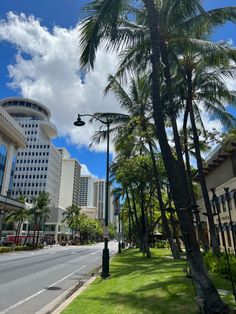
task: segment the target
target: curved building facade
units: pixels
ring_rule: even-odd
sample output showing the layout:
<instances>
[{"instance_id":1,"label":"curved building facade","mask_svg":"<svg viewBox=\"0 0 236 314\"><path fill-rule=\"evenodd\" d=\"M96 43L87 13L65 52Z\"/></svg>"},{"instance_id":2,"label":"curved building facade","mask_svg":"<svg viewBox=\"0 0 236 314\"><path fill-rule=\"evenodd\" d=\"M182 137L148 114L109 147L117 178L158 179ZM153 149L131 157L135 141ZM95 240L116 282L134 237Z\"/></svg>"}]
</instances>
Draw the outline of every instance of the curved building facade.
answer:
<instances>
[{"instance_id":1,"label":"curved building facade","mask_svg":"<svg viewBox=\"0 0 236 314\"><path fill-rule=\"evenodd\" d=\"M61 156L50 140L57 136L57 129L50 121L51 113L42 103L26 98L14 97L0 100L0 106L13 118L17 121L20 126L24 131L27 142L27 148L20 148L17 153L16 162L12 186L12 195L17 198L21 194L25 195L26 199L29 203L42 192L48 192L51 200L51 206L57 207L59 203L59 196L61 169Z\"/></svg>"}]
</instances>

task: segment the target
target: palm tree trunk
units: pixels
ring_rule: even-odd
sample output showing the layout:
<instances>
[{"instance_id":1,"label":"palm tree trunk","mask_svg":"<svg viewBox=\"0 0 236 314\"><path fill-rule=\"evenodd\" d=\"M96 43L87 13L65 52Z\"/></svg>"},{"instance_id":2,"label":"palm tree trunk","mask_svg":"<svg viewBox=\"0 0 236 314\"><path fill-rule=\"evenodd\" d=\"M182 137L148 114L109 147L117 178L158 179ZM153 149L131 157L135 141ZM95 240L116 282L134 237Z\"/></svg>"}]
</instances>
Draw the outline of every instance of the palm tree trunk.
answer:
<instances>
[{"instance_id":1,"label":"palm tree trunk","mask_svg":"<svg viewBox=\"0 0 236 314\"><path fill-rule=\"evenodd\" d=\"M136 226L136 230L137 230L136 234L137 238L137 242L139 242L139 248L142 249L142 237L140 236L141 232L139 232L139 230L141 231L141 229L138 217L136 205L136 202L133 188L132 183L130 185L131 195L133 207L134 214Z\"/></svg>"},{"instance_id":2,"label":"palm tree trunk","mask_svg":"<svg viewBox=\"0 0 236 314\"><path fill-rule=\"evenodd\" d=\"M23 245L25 246L27 242L30 232L30 224L28 224L28 229L26 237L24 241L24 244Z\"/></svg>"},{"instance_id":3,"label":"palm tree trunk","mask_svg":"<svg viewBox=\"0 0 236 314\"><path fill-rule=\"evenodd\" d=\"M147 258L150 258L151 256L149 242L148 226L147 221L147 213L145 209L145 196L143 184L141 184L140 189L140 197L141 213L142 229L143 247L143 253L145 253Z\"/></svg>"},{"instance_id":4,"label":"palm tree trunk","mask_svg":"<svg viewBox=\"0 0 236 314\"><path fill-rule=\"evenodd\" d=\"M192 74L190 71L187 75L188 87L188 106L190 115L190 119L192 128L194 145L195 149L197 165L198 169L199 180L205 205L209 224L209 228L211 239L212 247L215 254L219 255L220 253L220 248L219 243L217 237L212 210L208 193L205 179L204 175L204 171L202 161L200 149L198 132L197 130L193 108L192 99Z\"/></svg>"},{"instance_id":5,"label":"palm tree trunk","mask_svg":"<svg viewBox=\"0 0 236 314\"><path fill-rule=\"evenodd\" d=\"M165 208L162 196L162 194L159 179L159 173L158 171L154 153L152 145L150 141L148 141L148 144L152 161L154 173L156 187L158 198L160 208L162 219L163 227L164 231L169 243L171 249L172 255L174 259L180 259L180 253L174 242L173 236L171 231L169 227L168 221L165 212Z\"/></svg>"},{"instance_id":6,"label":"palm tree trunk","mask_svg":"<svg viewBox=\"0 0 236 314\"><path fill-rule=\"evenodd\" d=\"M197 226L198 236L199 240L203 247L204 251L208 250L208 246L207 242L202 225L199 214L193 187L192 178L192 174L191 170L190 161L188 150L188 143L187 128L187 124L189 109L187 104L187 107L184 115L183 130L184 146L184 150L186 165L187 176L188 182L189 192L191 196L193 210L195 215Z\"/></svg>"},{"instance_id":7,"label":"palm tree trunk","mask_svg":"<svg viewBox=\"0 0 236 314\"><path fill-rule=\"evenodd\" d=\"M18 235L20 228L20 221L19 221L17 226L14 240L14 244L18 245L17 244L18 240Z\"/></svg>"},{"instance_id":8,"label":"palm tree trunk","mask_svg":"<svg viewBox=\"0 0 236 314\"><path fill-rule=\"evenodd\" d=\"M169 182L172 194L178 213L179 220L184 243L185 244L187 257L189 262L194 281L196 285L198 296L204 299L206 309L205 313L229 313L229 307L223 303L216 289L210 279L207 273L196 237L191 212L191 205L189 201L187 183L185 179L185 174L180 171L177 167L170 149L165 128L163 113L161 104L160 89L160 52L159 45L160 39L157 21L159 20L158 14L153 0L143 0L144 3L147 10L152 52L152 95L153 101L154 119L157 133Z\"/></svg>"},{"instance_id":9,"label":"palm tree trunk","mask_svg":"<svg viewBox=\"0 0 236 314\"><path fill-rule=\"evenodd\" d=\"M134 227L134 222L132 213L132 209L129 196L128 190L126 187L125 191L128 205L129 213L129 232L130 246L132 241L131 230L131 221Z\"/></svg>"}]
</instances>

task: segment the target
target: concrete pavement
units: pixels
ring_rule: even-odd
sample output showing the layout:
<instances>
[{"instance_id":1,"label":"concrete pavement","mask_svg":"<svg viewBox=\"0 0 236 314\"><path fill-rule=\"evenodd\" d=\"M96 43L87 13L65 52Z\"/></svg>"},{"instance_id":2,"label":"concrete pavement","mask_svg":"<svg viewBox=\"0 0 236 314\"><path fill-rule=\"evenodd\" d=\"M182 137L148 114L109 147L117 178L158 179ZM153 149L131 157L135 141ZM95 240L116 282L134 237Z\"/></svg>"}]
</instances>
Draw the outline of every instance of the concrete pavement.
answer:
<instances>
[{"instance_id":1,"label":"concrete pavement","mask_svg":"<svg viewBox=\"0 0 236 314\"><path fill-rule=\"evenodd\" d=\"M32 252L19 252L0 255L0 314L34 314L38 312L44 314L42 309L49 309L46 306L54 300L59 300L63 294L77 284L80 280L89 278L92 271L101 264L101 260L103 243L93 245L77 247L54 247ZM110 256L117 252L117 242L109 241Z\"/></svg>"}]
</instances>

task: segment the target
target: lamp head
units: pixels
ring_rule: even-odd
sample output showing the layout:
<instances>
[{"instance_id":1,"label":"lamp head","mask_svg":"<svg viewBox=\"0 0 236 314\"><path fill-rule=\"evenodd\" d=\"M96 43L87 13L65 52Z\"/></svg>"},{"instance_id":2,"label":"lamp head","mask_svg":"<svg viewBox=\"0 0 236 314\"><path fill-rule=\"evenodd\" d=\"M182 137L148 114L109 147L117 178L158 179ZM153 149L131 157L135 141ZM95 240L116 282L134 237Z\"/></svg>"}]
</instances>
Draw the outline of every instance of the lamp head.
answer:
<instances>
[{"instance_id":1,"label":"lamp head","mask_svg":"<svg viewBox=\"0 0 236 314\"><path fill-rule=\"evenodd\" d=\"M78 115L77 119L74 123L74 125L80 127L85 125L85 122L81 120L81 118L79 114Z\"/></svg>"}]
</instances>

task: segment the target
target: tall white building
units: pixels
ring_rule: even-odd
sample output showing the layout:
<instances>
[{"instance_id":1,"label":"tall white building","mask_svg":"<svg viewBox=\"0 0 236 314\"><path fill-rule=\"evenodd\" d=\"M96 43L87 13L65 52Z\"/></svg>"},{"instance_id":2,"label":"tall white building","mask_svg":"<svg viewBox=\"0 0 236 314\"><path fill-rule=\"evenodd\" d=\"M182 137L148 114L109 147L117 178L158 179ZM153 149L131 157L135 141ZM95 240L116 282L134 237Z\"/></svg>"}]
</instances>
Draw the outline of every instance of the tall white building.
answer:
<instances>
[{"instance_id":1,"label":"tall white building","mask_svg":"<svg viewBox=\"0 0 236 314\"><path fill-rule=\"evenodd\" d=\"M51 139L57 136L57 131L55 126L49 121L51 116L49 110L43 105L35 101L23 98L9 98L1 101L0 104L19 124L24 131L27 141L27 148L19 149L17 153L17 156L15 172L13 183L13 195L16 197L21 194L25 195L28 202L31 202L33 198L38 196L40 192L48 192L51 200L51 204L55 207L59 205L59 193L61 169L61 155L54 146L51 141Z\"/></svg>"},{"instance_id":2,"label":"tall white building","mask_svg":"<svg viewBox=\"0 0 236 314\"><path fill-rule=\"evenodd\" d=\"M42 104L33 100L25 98L12 97L0 101L0 106L6 110L19 124L24 131L27 142L27 147L18 149L15 170L13 181L12 194L15 198L21 194L26 195L26 199L29 203L42 192L48 192L51 200L51 217L47 224L56 238L59 231L62 217L62 209L59 209L59 197L61 173L61 155L51 142L52 138L57 137L57 129L50 121L51 114L47 108Z\"/></svg>"},{"instance_id":3,"label":"tall white building","mask_svg":"<svg viewBox=\"0 0 236 314\"><path fill-rule=\"evenodd\" d=\"M71 158L69 152L64 148L58 148L59 153L60 152L62 159L61 183L60 190L59 205L65 208L66 208L72 205L73 204L79 206L80 188L80 177L81 167L79 163L76 159Z\"/></svg>"}]
</instances>

